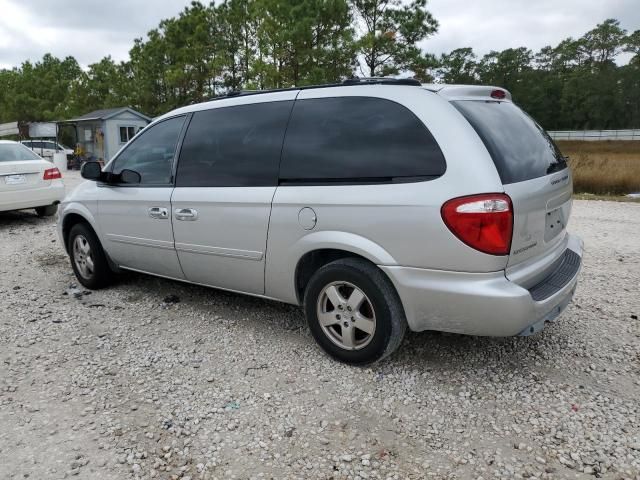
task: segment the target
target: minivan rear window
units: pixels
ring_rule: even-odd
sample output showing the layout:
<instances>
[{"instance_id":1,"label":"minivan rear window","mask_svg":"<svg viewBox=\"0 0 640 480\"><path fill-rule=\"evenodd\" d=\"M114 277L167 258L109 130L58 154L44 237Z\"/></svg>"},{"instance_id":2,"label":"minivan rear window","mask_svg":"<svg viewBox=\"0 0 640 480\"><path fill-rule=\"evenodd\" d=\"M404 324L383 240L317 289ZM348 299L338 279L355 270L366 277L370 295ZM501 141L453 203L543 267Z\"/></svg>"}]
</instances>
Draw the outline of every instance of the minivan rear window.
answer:
<instances>
[{"instance_id":1,"label":"minivan rear window","mask_svg":"<svg viewBox=\"0 0 640 480\"><path fill-rule=\"evenodd\" d=\"M529 116L511 102L466 100L452 102L476 131L485 145L493 160L503 184L517 183L537 178L559 171L567 167L566 160L548 134Z\"/></svg>"}]
</instances>

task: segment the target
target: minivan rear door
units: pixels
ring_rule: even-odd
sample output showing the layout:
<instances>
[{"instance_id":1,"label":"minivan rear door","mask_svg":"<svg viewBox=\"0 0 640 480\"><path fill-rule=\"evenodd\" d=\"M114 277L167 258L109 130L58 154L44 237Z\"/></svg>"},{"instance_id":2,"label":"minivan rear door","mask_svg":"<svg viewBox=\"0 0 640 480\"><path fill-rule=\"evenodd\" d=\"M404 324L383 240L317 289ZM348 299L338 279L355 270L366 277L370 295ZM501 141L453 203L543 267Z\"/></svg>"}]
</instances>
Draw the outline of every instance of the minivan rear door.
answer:
<instances>
[{"instance_id":1,"label":"minivan rear door","mask_svg":"<svg viewBox=\"0 0 640 480\"><path fill-rule=\"evenodd\" d=\"M561 250L572 205L572 183L571 174L565 159L547 133L530 117L510 101L478 100L461 100L452 102L471 124L481 138L492 157L503 184L505 192L513 201L514 223L511 251L507 266L511 267L538 256L561 254Z\"/></svg>"}]
</instances>

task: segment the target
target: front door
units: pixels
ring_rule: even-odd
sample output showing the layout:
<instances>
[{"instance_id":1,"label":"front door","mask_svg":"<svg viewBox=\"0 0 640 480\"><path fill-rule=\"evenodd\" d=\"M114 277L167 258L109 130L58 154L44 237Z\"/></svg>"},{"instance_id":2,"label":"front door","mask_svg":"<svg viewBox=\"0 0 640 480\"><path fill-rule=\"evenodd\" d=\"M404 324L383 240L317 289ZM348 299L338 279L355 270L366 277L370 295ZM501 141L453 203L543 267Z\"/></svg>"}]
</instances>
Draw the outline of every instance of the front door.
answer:
<instances>
[{"instance_id":1,"label":"front door","mask_svg":"<svg viewBox=\"0 0 640 480\"><path fill-rule=\"evenodd\" d=\"M190 281L206 285L256 294L264 294L264 273L267 235L272 201L277 184L279 160L286 126L296 92L281 92L277 94L260 95L260 103L225 107L221 100L213 109L194 113L184 139L177 170L176 185L172 198L172 205L175 245L185 277Z\"/></svg>"},{"instance_id":2,"label":"front door","mask_svg":"<svg viewBox=\"0 0 640 480\"><path fill-rule=\"evenodd\" d=\"M150 127L128 145L105 169L118 176L124 169L132 170L140 174L141 180L139 184L99 184L98 211L99 224L104 237L104 247L113 261L121 267L168 277L180 279L184 278L177 256L174 245L171 214L171 196L173 189L172 169L178 141L186 117L182 116L169 119Z\"/></svg>"}]
</instances>

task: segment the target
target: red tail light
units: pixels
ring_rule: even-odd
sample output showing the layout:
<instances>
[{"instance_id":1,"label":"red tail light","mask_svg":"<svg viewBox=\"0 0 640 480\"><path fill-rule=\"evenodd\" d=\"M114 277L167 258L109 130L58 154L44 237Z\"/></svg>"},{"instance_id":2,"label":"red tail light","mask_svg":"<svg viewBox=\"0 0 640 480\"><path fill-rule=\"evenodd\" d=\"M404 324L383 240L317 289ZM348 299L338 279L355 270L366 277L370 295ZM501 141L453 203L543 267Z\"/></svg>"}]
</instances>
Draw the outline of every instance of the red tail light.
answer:
<instances>
[{"instance_id":1,"label":"red tail light","mask_svg":"<svg viewBox=\"0 0 640 480\"><path fill-rule=\"evenodd\" d=\"M491 92L490 97L496 99L503 99L506 97L506 93L504 90L500 90L496 89Z\"/></svg>"},{"instance_id":2,"label":"red tail light","mask_svg":"<svg viewBox=\"0 0 640 480\"><path fill-rule=\"evenodd\" d=\"M506 194L481 194L452 199L443 205L441 211L442 218L449 229L463 242L473 248L482 252L494 255L509 255L513 228L513 212L511 200Z\"/></svg>"},{"instance_id":3,"label":"red tail light","mask_svg":"<svg viewBox=\"0 0 640 480\"><path fill-rule=\"evenodd\" d=\"M62 177L61 173L58 168L52 168L44 171L43 181L44 180L48 180L61 179Z\"/></svg>"}]
</instances>

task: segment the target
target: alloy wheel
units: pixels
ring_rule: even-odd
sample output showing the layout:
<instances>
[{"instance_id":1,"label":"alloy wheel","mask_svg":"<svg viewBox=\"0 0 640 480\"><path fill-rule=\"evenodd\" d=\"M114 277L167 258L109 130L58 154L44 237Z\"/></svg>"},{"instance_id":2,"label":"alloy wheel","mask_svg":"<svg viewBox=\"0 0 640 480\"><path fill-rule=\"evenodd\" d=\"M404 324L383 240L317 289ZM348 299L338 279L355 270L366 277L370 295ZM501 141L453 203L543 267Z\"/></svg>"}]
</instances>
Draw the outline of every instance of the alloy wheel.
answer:
<instances>
[{"instance_id":1,"label":"alloy wheel","mask_svg":"<svg viewBox=\"0 0 640 480\"><path fill-rule=\"evenodd\" d=\"M376 326L376 318L373 304L362 290L349 282L332 282L324 287L318 296L317 307L317 317L323 332L336 345L346 350L359 350L367 346L374 337Z\"/></svg>"},{"instance_id":2,"label":"alloy wheel","mask_svg":"<svg viewBox=\"0 0 640 480\"><path fill-rule=\"evenodd\" d=\"M75 266L82 277L89 280L94 274L94 263L90 245L87 239L82 235L77 235L74 240L73 245L73 250Z\"/></svg>"}]
</instances>

